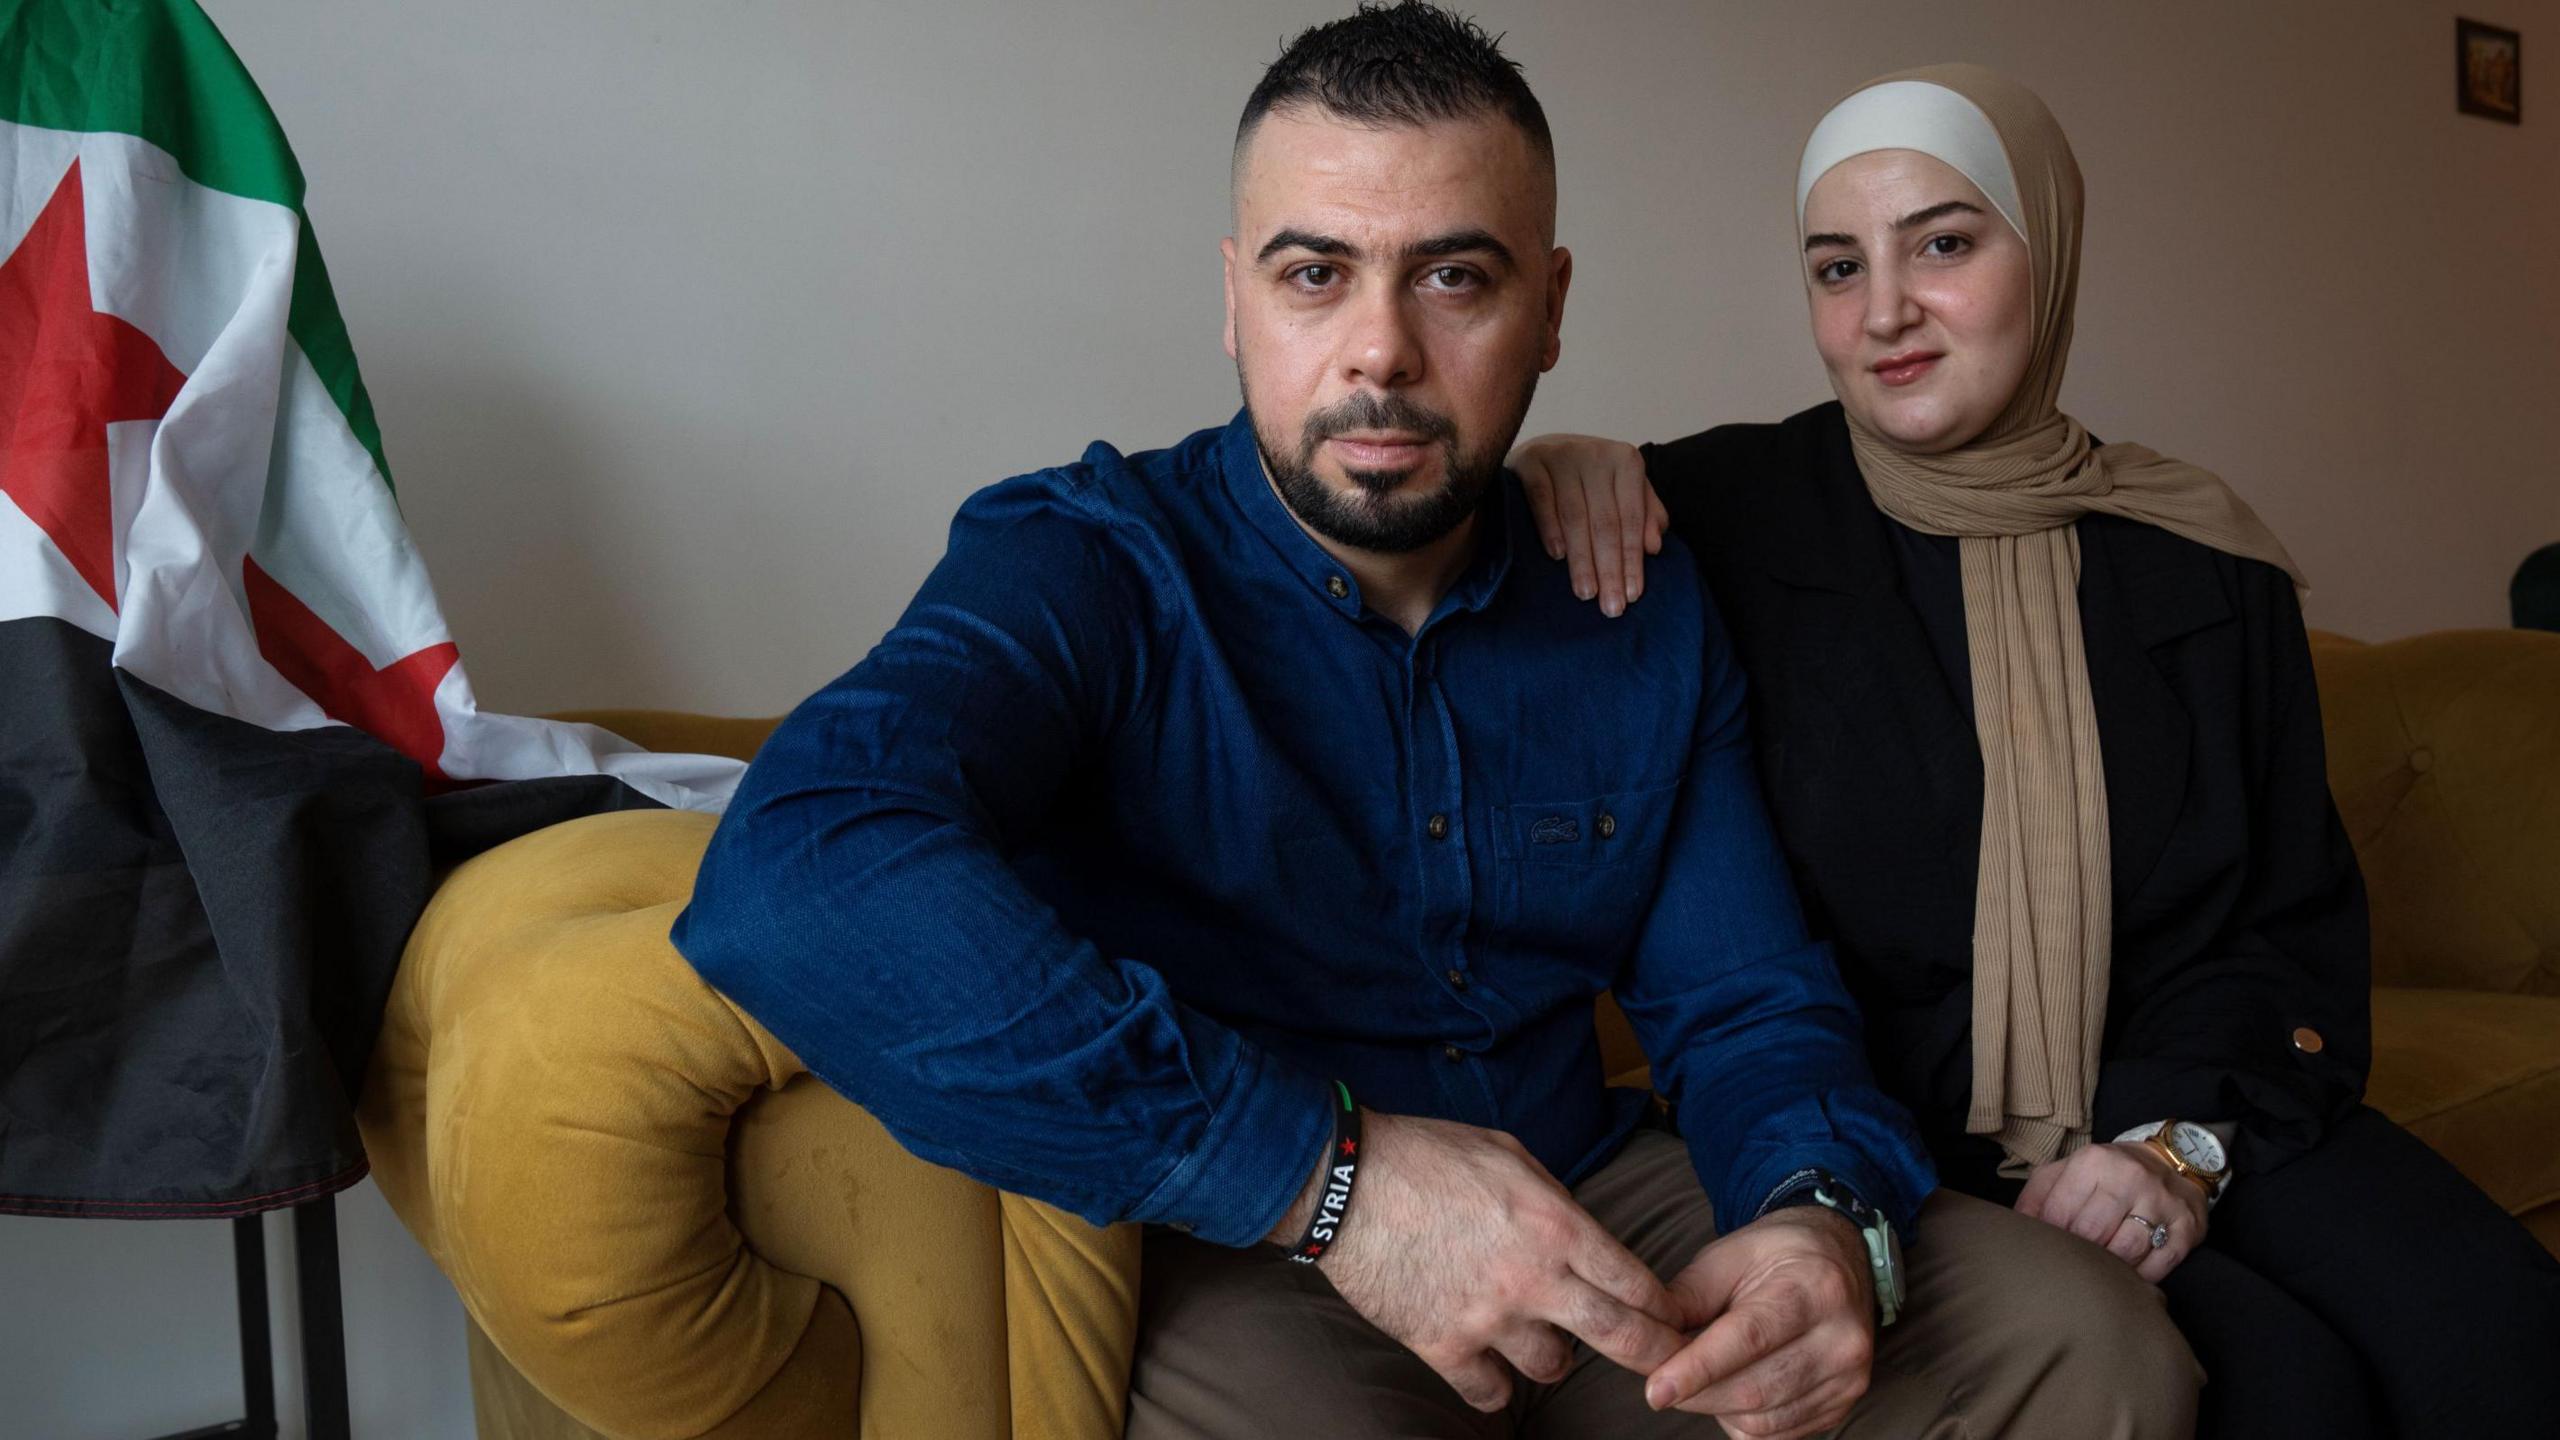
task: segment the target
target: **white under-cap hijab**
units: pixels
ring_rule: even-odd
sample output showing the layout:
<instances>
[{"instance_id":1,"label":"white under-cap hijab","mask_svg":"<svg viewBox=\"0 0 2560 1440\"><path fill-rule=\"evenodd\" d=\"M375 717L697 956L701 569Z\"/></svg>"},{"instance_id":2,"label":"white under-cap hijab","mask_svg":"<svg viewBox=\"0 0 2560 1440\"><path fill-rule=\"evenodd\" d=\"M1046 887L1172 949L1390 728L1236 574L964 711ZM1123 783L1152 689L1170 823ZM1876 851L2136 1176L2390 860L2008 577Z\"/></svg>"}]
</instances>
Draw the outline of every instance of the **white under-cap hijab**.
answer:
<instances>
[{"instance_id":1,"label":"white under-cap hijab","mask_svg":"<svg viewBox=\"0 0 2560 1440\"><path fill-rule=\"evenodd\" d=\"M1796 187L1796 208L1801 235L1809 193L1822 176L1847 159L1880 150L1901 149L1927 154L1953 168L1980 189L2022 239L2027 233L2017 184L2006 149L1993 122L1973 101L1946 86L1922 80L1894 80L1860 89L1832 109L1815 128L1802 153Z\"/></svg>"}]
</instances>

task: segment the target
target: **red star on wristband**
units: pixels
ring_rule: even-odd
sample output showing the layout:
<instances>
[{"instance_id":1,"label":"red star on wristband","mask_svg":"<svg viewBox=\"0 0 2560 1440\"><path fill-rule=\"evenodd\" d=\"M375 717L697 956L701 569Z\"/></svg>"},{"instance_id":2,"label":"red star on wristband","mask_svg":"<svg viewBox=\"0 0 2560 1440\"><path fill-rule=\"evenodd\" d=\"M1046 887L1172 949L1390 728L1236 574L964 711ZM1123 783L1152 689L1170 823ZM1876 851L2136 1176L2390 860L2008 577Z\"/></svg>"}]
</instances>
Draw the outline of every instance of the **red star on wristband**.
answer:
<instances>
[{"instance_id":1,"label":"red star on wristband","mask_svg":"<svg viewBox=\"0 0 2560 1440\"><path fill-rule=\"evenodd\" d=\"M1321 1255L1326 1247L1320 1242L1306 1246L1305 1254L1312 1257Z\"/></svg>"},{"instance_id":2,"label":"red star on wristband","mask_svg":"<svg viewBox=\"0 0 2560 1440\"><path fill-rule=\"evenodd\" d=\"M1357 1141L1346 1137L1341 1143L1341 1151L1346 1157L1356 1155Z\"/></svg>"}]
</instances>

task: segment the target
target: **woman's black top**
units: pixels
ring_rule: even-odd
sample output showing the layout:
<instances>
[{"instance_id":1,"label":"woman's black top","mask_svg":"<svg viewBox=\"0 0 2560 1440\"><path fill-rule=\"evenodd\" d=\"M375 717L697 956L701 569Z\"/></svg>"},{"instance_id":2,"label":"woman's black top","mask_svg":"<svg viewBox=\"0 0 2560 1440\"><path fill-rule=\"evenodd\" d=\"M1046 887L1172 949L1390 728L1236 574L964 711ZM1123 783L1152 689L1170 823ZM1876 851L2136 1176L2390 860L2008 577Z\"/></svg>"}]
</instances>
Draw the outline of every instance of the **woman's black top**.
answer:
<instances>
[{"instance_id":1,"label":"woman's black top","mask_svg":"<svg viewBox=\"0 0 2560 1440\"><path fill-rule=\"evenodd\" d=\"M2115 941L2094 1130L2101 1140L2141 1122L2170 1118L2237 1122L2236 1171L2265 1172L2307 1149L2361 1097L2369 1061L2369 946L2363 881L2327 788L2318 699L2296 592L2284 572L2133 521L2097 515L2081 520L2081 620L2107 781ZM1834 402L1773 425L1731 425L1644 451L1650 477L1706 578L1745 669L1766 796L1815 932L1828 939L1864 1011L1878 1079L1914 1111L1951 1187L1999 1195L1996 1145L1963 1132L1971 1080L1971 969L1983 778L1971 707L1956 541L1909 532L1876 508L1855 465L1843 412Z\"/></svg>"}]
</instances>

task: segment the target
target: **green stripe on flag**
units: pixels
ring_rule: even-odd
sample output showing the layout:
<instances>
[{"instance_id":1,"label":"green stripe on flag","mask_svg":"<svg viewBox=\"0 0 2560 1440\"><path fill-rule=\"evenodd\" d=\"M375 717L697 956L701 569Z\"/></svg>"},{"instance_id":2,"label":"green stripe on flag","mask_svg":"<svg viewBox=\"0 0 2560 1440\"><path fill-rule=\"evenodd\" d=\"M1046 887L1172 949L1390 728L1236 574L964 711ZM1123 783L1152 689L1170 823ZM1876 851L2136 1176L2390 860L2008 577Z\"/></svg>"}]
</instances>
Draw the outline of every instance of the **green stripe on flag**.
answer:
<instances>
[{"instance_id":1,"label":"green stripe on flag","mask_svg":"<svg viewBox=\"0 0 2560 1440\"><path fill-rule=\"evenodd\" d=\"M193 0L0 0L0 115L17 123L71 131L103 131L135 135L174 155L189 178L215 189L300 210L305 183L270 108L228 45Z\"/></svg>"},{"instance_id":2,"label":"green stripe on flag","mask_svg":"<svg viewBox=\"0 0 2560 1440\"><path fill-rule=\"evenodd\" d=\"M290 302L288 329L371 458L386 487L392 483L374 411L359 372L351 340L336 303L313 228L305 214L301 219L294 287Z\"/></svg>"},{"instance_id":3,"label":"green stripe on flag","mask_svg":"<svg viewBox=\"0 0 2560 1440\"><path fill-rule=\"evenodd\" d=\"M0 0L0 119L48 129L133 135L171 154L191 181L219 191L290 208L302 219L288 329L371 457L386 486L391 479L378 428L308 217L302 213L305 182L275 116L235 53L194 0Z\"/></svg>"}]
</instances>

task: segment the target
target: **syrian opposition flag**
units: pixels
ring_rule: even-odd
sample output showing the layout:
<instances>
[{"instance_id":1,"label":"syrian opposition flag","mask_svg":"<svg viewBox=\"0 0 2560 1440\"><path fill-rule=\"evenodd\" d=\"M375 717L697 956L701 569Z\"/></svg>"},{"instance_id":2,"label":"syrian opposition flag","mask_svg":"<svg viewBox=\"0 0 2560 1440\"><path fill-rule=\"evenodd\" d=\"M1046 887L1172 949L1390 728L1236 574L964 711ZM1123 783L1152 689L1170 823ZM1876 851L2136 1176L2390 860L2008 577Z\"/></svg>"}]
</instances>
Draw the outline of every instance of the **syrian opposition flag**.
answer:
<instances>
[{"instance_id":1,"label":"syrian opposition flag","mask_svg":"<svg viewBox=\"0 0 2560 1440\"><path fill-rule=\"evenodd\" d=\"M190 0L0 0L0 645L0 1211L149 1217L241 1214L331 1192L365 1173L351 1114L394 967L440 864L546 822L629 804L719 808L741 769L734 760L646 753L598 729L481 712L397 505L373 414L303 206L303 179L271 112L227 44Z\"/></svg>"}]
</instances>

